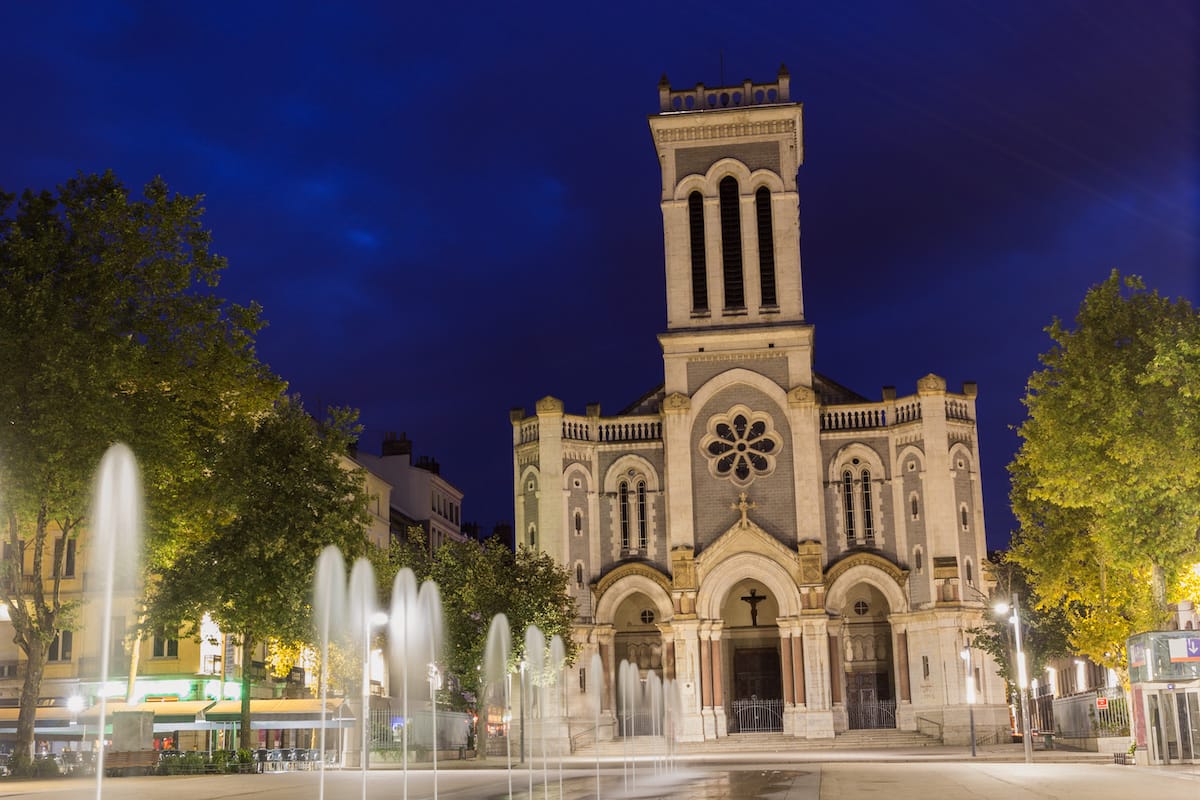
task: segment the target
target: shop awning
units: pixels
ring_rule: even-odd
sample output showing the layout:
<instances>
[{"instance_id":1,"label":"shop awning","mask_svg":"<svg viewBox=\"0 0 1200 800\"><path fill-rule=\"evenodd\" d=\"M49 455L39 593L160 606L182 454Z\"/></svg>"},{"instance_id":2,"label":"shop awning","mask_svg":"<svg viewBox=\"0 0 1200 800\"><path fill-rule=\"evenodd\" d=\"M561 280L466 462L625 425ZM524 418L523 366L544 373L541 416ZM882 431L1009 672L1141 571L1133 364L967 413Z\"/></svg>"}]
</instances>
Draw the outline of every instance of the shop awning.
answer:
<instances>
[{"instance_id":1,"label":"shop awning","mask_svg":"<svg viewBox=\"0 0 1200 800\"><path fill-rule=\"evenodd\" d=\"M299 729L322 728L322 701L318 698L291 698L287 699L254 699L250 700L251 726L252 730ZM348 704L341 699L326 700L324 728L354 727L355 720ZM236 700L219 701L205 712L205 719L210 722L222 723L237 722L241 721L241 700Z\"/></svg>"},{"instance_id":2,"label":"shop awning","mask_svg":"<svg viewBox=\"0 0 1200 800\"><path fill-rule=\"evenodd\" d=\"M81 724L72 725L72 721L77 719L82 715L75 715L67 708L60 706L50 706L37 708L35 719L35 735L42 736L58 735L77 736L84 729ZM20 708L15 707L0 708L0 735L15 735Z\"/></svg>"}]
</instances>

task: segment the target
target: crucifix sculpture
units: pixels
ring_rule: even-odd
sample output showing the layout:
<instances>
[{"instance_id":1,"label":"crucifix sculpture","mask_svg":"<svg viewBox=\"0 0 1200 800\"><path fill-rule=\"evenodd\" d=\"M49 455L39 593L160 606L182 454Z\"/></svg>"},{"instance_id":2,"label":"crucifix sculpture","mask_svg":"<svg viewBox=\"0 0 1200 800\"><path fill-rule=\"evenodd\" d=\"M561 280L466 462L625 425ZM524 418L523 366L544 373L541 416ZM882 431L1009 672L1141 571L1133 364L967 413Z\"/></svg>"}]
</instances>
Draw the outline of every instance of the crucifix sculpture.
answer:
<instances>
[{"instance_id":1,"label":"crucifix sculpture","mask_svg":"<svg viewBox=\"0 0 1200 800\"><path fill-rule=\"evenodd\" d=\"M753 627L757 627L757 616L758 614L757 605L767 598L764 596L757 595L757 588L751 588L749 595L739 598L750 605L751 621Z\"/></svg>"}]
</instances>

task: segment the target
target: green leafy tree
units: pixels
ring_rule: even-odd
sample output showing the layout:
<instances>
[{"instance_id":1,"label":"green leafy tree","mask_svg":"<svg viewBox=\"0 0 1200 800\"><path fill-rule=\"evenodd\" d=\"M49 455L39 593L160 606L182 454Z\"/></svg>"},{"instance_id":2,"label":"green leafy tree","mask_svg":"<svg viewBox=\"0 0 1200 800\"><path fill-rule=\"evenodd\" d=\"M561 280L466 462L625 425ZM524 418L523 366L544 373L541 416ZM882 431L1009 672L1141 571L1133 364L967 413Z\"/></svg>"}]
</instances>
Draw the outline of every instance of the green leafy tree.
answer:
<instances>
[{"instance_id":1,"label":"green leafy tree","mask_svg":"<svg viewBox=\"0 0 1200 800\"><path fill-rule=\"evenodd\" d=\"M115 441L125 441L138 456L145 485L148 569L170 559L175 546L206 524L204 494L207 471L216 455L219 432L230 420L267 408L282 386L256 358L252 342L262 326L258 307L230 305L212 293L227 262L210 250L211 235L201 224L203 198L173 195L159 178L144 186L144 198L135 198L112 174L79 176L50 192L26 192L18 198L0 193L0 456L0 502L5 548L0 564L0 599L9 609L16 644L25 658L17 732L17 755L28 759L33 748L35 712L49 647L57 635L80 618L62 589L69 550L86 530L92 475L106 448Z\"/></svg>"},{"instance_id":2,"label":"green leafy tree","mask_svg":"<svg viewBox=\"0 0 1200 800\"><path fill-rule=\"evenodd\" d=\"M353 412L338 410L321 426L306 413L297 398L282 398L266 416L234 423L214 468L214 522L211 535L187 545L149 590L147 626L161 630L194 629L206 611L222 630L237 637L242 650L242 713L241 746L251 747L250 707L252 655L257 645L276 639L285 643L312 640L310 599L316 560L324 546L337 545L350 560L366 552L367 498L364 477L343 458L358 432Z\"/></svg>"},{"instance_id":3,"label":"green leafy tree","mask_svg":"<svg viewBox=\"0 0 1200 800\"><path fill-rule=\"evenodd\" d=\"M993 598L1007 602L1014 593L1018 595L1021 606L1022 648L1025 652L1027 668L1031 677L1041 674L1048 663L1054 659L1068 656L1074 653L1069 642L1071 631L1066 611L1060 606L1044 606L1027 582L1023 569L1004 553L994 553L989 556L991 571L996 580L996 586L992 593ZM982 626L971 630L973 646L991 655L999 668L998 672L1012 690L1017 686L1017 672L1014 658L1015 642L1013 627L1009 620L1012 613L1000 614L993 611Z\"/></svg>"},{"instance_id":4,"label":"green leafy tree","mask_svg":"<svg viewBox=\"0 0 1200 800\"><path fill-rule=\"evenodd\" d=\"M1096 662L1119 669L1124 666L1124 640L1133 633L1163 625L1169 596L1200 555L1200 395L1200 317L1186 300L1169 300L1147 289L1138 277L1122 278L1116 271L1088 292L1071 330L1057 320L1047 329L1055 345L1040 358L1044 368L1030 376L1024 401L1028 415L1018 430L1023 443L1012 465L1012 503L1020 528L1014 538L1012 557L1025 571L1042 609L1061 606L1069 617L1072 646Z\"/></svg>"}]
</instances>

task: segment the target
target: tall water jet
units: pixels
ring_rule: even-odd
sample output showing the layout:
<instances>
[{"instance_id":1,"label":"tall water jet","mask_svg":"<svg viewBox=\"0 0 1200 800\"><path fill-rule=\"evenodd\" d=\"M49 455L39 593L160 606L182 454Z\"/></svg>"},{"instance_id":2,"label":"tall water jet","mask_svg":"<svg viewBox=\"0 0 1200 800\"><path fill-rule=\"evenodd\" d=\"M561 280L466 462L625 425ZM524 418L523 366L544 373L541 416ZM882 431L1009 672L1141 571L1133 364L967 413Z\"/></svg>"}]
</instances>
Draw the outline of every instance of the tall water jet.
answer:
<instances>
[{"instance_id":1,"label":"tall water jet","mask_svg":"<svg viewBox=\"0 0 1200 800\"><path fill-rule=\"evenodd\" d=\"M367 791L366 786L369 754L370 706L370 651L372 626L376 623L377 605L377 592L373 568L365 558L356 559L351 571L347 601L349 628L354 643L359 646L362 660L361 679L361 744L360 760L362 799L366 800Z\"/></svg>"},{"instance_id":2,"label":"tall water jet","mask_svg":"<svg viewBox=\"0 0 1200 800\"><path fill-rule=\"evenodd\" d=\"M532 703L535 693L532 687L535 681L540 682L545 660L545 638L541 630L536 625L528 625L525 634L525 660L524 679L522 687L522 698L523 708L528 708L528 718L532 718L533 708ZM532 738L530 736L529 795L532 799L533 769ZM545 746L543 737L542 743L543 769L545 771ZM522 729L522 742L525 741L524 723ZM524 699L528 693L529 703ZM537 710L541 715L541 704Z\"/></svg>"},{"instance_id":3,"label":"tall water jet","mask_svg":"<svg viewBox=\"0 0 1200 800\"><path fill-rule=\"evenodd\" d=\"M321 706L319 800L324 800L326 757L327 705L329 671L330 667L329 652L330 641L334 631L340 628L346 617L346 575L344 559L339 549L332 545L325 548L319 556L315 570L313 607L316 632L321 645L321 675L320 684Z\"/></svg>"},{"instance_id":4,"label":"tall water jet","mask_svg":"<svg viewBox=\"0 0 1200 800\"><path fill-rule=\"evenodd\" d=\"M132 594L136 586L142 546L142 497L141 482L134 456L126 445L118 443L108 448L98 468L93 494L92 529L99 566L98 572L102 599L100 678L102 688L107 683L109 672L109 655L111 651L113 598L116 592ZM103 734L106 723L106 693L101 690L99 701L99 726L101 743L96 762L96 800L102 797L104 762Z\"/></svg>"},{"instance_id":5,"label":"tall water jet","mask_svg":"<svg viewBox=\"0 0 1200 800\"><path fill-rule=\"evenodd\" d=\"M593 653L589 665L589 674L595 677L587 683L585 689L588 705L593 714L594 722L593 736L594 740L595 759L596 799L600 799L600 775L599 732L603 693L603 662L599 653Z\"/></svg>"},{"instance_id":6,"label":"tall water jet","mask_svg":"<svg viewBox=\"0 0 1200 800\"><path fill-rule=\"evenodd\" d=\"M566 658L565 645L560 635L556 634L550 639L549 654L554 692L553 715L556 720L561 720L565 715L565 678ZM565 748L560 744L558 749L559 797L563 796L563 752Z\"/></svg>"},{"instance_id":7,"label":"tall water jet","mask_svg":"<svg viewBox=\"0 0 1200 800\"><path fill-rule=\"evenodd\" d=\"M425 581L421 586L417 597L418 615L424 626L423 651L409 656L426 657L429 672L431 712L431 749L433 761L433 800L437 800L438 794L437 754L438 748L437 705L436 691L440 677L440 671L437 665L441 652L443 634L442 605L437 584L432 581Z\"/></svg>"},{"instance_id":8,"label":"tall water jet","mask_svg":"<svg viewBox=\"0 0 1200 800\"><path fill-rule=\"evenodd\" d=\"M511 694L511 673L508 666L511 650L511 636L509 624L506 616L501 613L495 615L489 624L484 655L484 674L485 686L493 694L501 691L503 701L500 705L505 722L506 756L508 779L508 796L512 797L511 710L509 706ZM484 728L487 726L487 708L485 704ZM486 689L482 696L488 697Z\"/></svg>"}]
</instances>

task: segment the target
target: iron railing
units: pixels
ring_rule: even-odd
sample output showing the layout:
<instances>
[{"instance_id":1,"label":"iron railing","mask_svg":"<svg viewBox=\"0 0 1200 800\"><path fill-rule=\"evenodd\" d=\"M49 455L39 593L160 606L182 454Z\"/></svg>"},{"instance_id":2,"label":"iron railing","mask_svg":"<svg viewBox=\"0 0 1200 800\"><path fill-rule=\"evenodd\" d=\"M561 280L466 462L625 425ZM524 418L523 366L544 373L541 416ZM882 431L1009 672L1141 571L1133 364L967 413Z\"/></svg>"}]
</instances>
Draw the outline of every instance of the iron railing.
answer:
<instances>
[{"instance_id":1,"label":"iron railing","mask_svg":"<svg viewBox=\"0 0 1200 800\"><path fill-rule=\"evenodd\" d=\"M729 713L728 726L729 733L770 732L783 731L782 713L783 699L742 699L732 701Z\"/></svg>"},{"instance_id":2,"label":"iron railing","mask_svg":"<svg viewBox=\"0 0 1200 800\"><path fill-rule=\"evenodd\" d=\"M874 701L847 704L848 728L853 729L896 729L896 701Z\"/></svg>"}]
</instances>

